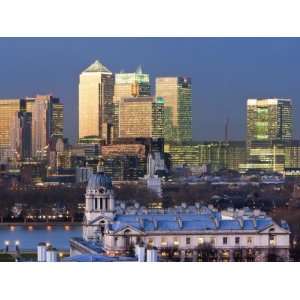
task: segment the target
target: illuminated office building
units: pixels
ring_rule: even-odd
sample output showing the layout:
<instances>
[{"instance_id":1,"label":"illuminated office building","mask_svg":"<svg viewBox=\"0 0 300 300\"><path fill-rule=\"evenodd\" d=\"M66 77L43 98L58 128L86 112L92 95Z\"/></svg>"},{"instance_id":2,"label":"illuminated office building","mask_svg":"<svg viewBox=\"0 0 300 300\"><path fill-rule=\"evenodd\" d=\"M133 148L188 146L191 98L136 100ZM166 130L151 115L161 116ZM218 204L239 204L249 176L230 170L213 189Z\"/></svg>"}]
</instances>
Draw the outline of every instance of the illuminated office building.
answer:
<instances>
[{"instance_id":1,"label":"illuminated office building","mask_svg":"<svg viewBox=\"0 0 300 300\"><path fill-rule=\"evenodd\" d=\"M254 140L280 140L284 141L292 139L292 131L293 127L292 120L292 103L291 99L286 99L272 98L270 99L248 99L247 104L247 141L250 142Z\"/></svg>"},{"instance_id":2,"label":"illuminated office building","mask_svg":"<svg viewBox=\"0 0 300 300\"><path fill-rule=\"evenodd\" d=\"M113 121L113 103L112 103L114 88L114 77L111 71L109 70L97 60L80 74L79 91L79 139L86 138L109 140L111 133L111 129Z\"/></svg>"},{"instance_id":3,"label":"illuminated office building","mask_svg":"<svg viewBox=\"0 0 300 300\"><path fill-rule=\"evenodd\" d=\"M129 98L122 98L119 104L119 138L159 138L163 137L164 127L164 104L163 99L159 98L151 97L133 97Z\"/></svg>"},{"instance_id":4,"label":"illuminated office building","mask_svg":"<svg viewBox=\"0 0 300 300\"><path fill-rule=\"evenodd\" d=\"M285 160L285 143L292 140L292 131L293 127L292 118L292 103L291 99L272 98L268 99L263 98L261 99L248 99L247 104L247 163L244 169L258 169L282 172L284 168Z\"/></svg>"},{"instance_id":5,"label":"illuminated office building","mask_svg":"<svg viewBox=\"0 0 300 300\"><path fill-rule=\"evenodd\" d=\"M114 117L113 134L114 138L119 138L119 131L118 133L119 126L119 104L122 98L151 96L151 90L149 74L144 74L141 67L138 67L135 73L119 73L115 74L114 97L113 96L114 112Z\"/></svg>"},{"instance_id":6,"label":"illuminated office building","mask_svg":"<svg viewBox=\"0 0 300 300\"><path fill-rule=\"evenodd\" d=\"M41 159L45 158L51 138L63 138L63 104L61 103L59 98L56 98L50 95L37 95L34 100L32 107L32 154L34 158Z\"/></svg>"},{"instance_id":7,"label":"illuminated office building","mask_svg":"<svg viewBox=\"0 0 300 300\"><path fill-rule=\"evenodd\" d=\"M0 159L2 160L6 160L11 157L10 148L10 130L11 124L16 113L20 112L25 111L25 101L22 99L0 99Z\"/></svg>"},{"instance_id":8,"label":"illuminated office building","mask_svg":"<svg viewBox=\"0 0 300 300\"><path fill-rule=\"evenodd\" d=\"M16 112L12 119L10 127L10 134L9 138L11 157L14 160L18 161L23 160L27 160L31 158L31 152L32 130L32 114L29 112Z\"/></svg>"},{"instance_id":9,"label":"illuminated office building","mask_svg":"<svg viewBox=\"0 0 300 300\"><path fill-rule=\"evenodd\" d=\"M160 77L156 79L156 96L164 98L165 104L165 130L164 137L167 142L187 142L192 140L192 114L191 110L192 100L192 90L191 79L186 77Z\"/></svg>"},{"instance_id":10,"label":"illuminated office building","mask_svg":"<svg viewBox=\"0 0 300 300\"><path fill-rule=\"evenodd\" d=\"M208 166L210 171L217 171L224 168L239 171L239 164L245 164L246 160L246 146L245 142L241 141L217 142L219 141L206 141L208 142L203 142L183 144L165 144L165 153L170 154L170 162L172 167L199 167L204 165Z\"/></svg>"}]
</instances>

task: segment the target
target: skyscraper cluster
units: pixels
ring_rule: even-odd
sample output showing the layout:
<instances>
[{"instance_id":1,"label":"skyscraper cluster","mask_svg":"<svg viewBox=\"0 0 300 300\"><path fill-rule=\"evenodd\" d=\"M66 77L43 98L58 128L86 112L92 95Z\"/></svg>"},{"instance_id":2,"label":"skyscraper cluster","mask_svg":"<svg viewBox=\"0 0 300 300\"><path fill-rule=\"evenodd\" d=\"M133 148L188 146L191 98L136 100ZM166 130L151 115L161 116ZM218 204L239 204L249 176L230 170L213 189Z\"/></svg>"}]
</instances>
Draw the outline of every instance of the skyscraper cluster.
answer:
<instances>
[{"instance_id":1,"label":"skyscraper cluster","mask_svg":"<svg viewBox=\"0 0 300 300\"><path fill-rule=\"evenodd\" d=\"M0 99L0 116L1 120L0 125L0 157L2 161L29 161L33 159L40 160L44 159L47 155L48 148L51 140L55 138L63 138L64 123L64 107L59 98L56 98L51 95L38 95L32 99L28 97L17 99Z\"/></svg>"},{"instance_id":2,"label":"skyscraper cluster","mask_svg":"<svg viewBox=\"0 0 300 300\"><path fill-rule=\"evenodd\" d=\"M99 141L108 144L120 138L163 138L167 141L172 140L180 142L191 141L192 137L191 116L191 79L183 77L166 77L156 78L156 88L155 94L151 92L150 78L149 74L144 74L141 67L138 67L136 71L132 73L128 73L122 72L114 74L106 67L98 61L96 61L80 74L79 93L79 140Z\"/></svg>"},{"instance_id":3,"label":"skyscraper cluster","mask_svg":"<svg viewBox=\"0 0 300 300\"><path fill-rule=\"evenodd\" d=\"M300 141L293 139L292 101L288 98L266 98L248 99L246 113L247 130L245 140L233 141L228 139L228 120L225 126L225 137L223 141L192 141L192 87L191 78L182 76L166 77L157 77L152 81L149 74L144 73L140 65L134 72L124 72L114 73L97 60L80 73L78 91L79 101L78 130L79 136L77 144L70 146L64 138L64 107L59 98L49 95L38 95L32 98L0 99L0 162L43 162L48 175L59 175L74 176L76 168L96 169L99 159L106 172L116 180L136 180L144 175L147 170L147 156L154 154L158 171L167 171L179 167L194 169L196 174L204 170L217 171L221 169L232 169L237 171L260 170L283 172L288 169L300 169ZM155 88L151 87L151 81L155 83Z\"/></svg>"}]
</instances>

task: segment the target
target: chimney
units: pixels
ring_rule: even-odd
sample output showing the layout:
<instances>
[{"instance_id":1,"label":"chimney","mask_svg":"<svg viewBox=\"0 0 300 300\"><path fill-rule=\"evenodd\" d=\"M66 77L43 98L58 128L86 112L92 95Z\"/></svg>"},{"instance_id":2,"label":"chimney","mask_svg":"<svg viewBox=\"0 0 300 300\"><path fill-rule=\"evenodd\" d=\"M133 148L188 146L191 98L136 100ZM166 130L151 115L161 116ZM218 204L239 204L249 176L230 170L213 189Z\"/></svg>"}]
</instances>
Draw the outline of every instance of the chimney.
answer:
<instances>
[{"instance_id":1,"label":"chimney","mask_svg":"<svg viewBox=\"0 0 300 300\"><path fill-rule=\"evenodd\" d=\"M37 261L40 262L45 262L46 260L46 247L47 249L46 243L42 242L38 244L37 249Z\"/></svg>"},{"instance_id":2,"label":"chimney","mask_svg":"<svg viewBox=\"0 0 300 300\"><path fill-rule=\"evenodd\" d=\"M52 247L51 245L47 248L46 253L46 262L57 262L57 249Z\"/></svg>"},{"instance_id":3,"label":"chimney","mask_svg":"<svg viewBox=\"0 0 300 300\"><path fill-rule=\"evenodd\" d=\"M147 249L147 262L156 262L158 261L157 248L154 247L150 249Z\"/></svg>"},{"instance_id":4,"label":"chimney","mask_svg":"<svg viewBox=\"0 0 300 300\"><path fill-rule=\"evenodd\" d=\"M135 250L136 257L138 258L138 262L144 262L145 260L145 246L143 245L136 245Z\"/></svg>"}]
</instances>

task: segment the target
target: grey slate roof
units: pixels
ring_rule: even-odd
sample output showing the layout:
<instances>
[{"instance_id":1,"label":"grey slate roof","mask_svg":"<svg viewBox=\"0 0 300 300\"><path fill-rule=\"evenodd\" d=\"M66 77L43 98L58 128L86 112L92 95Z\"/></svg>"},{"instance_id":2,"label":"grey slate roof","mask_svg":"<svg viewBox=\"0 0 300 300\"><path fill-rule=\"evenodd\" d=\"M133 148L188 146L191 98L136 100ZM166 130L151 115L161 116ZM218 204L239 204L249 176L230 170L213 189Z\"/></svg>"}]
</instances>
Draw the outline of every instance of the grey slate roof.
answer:
<instances>
[{"instance_id":1,"label":"grey slate roof","mask_svg":"<svg viewBox=\"0 0 300 300\"><path fill-rule=\"evenodd\" d=\"M137 230L146 232L155 231L170 231L168 232L177 231L197 231L218 230L222 231L239 230L259 230L257 231L263 230L274 224L273 220L269 217L265 216L258 216L229 218L223 219L220 213L218 212L207 210L202 213L177 213L179 212L160 214L155 213L141 214L133 214L129 215L123 214L117 214L110 225L110 230L115 231L119 231L129 226ZM287 223L283 223L278 225L287 230L289 230Z\"/></svg>"}]
</instances>

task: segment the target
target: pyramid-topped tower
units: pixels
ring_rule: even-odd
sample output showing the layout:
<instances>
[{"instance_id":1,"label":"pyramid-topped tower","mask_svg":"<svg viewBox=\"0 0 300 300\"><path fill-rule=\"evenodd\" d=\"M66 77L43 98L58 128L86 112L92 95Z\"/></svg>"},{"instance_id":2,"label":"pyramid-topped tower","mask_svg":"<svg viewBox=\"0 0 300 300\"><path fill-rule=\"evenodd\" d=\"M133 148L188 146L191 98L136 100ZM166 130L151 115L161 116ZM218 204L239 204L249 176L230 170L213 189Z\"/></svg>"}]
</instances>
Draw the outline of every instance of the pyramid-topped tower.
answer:
<instances>
[{"instance_id":1,"label":"pyramid-topped tower","mask_svg":"<svg viewBox=\"0 0 300 300\"><path fill-rule=\"evenodd\" d=\"M89 66L89 67L84 70L84 72L96 72L105 73L109 73L111 74L112 72L98 60L96 60L96 61Z\"/></svg>"}]
</instances>

